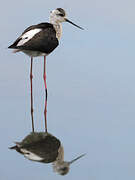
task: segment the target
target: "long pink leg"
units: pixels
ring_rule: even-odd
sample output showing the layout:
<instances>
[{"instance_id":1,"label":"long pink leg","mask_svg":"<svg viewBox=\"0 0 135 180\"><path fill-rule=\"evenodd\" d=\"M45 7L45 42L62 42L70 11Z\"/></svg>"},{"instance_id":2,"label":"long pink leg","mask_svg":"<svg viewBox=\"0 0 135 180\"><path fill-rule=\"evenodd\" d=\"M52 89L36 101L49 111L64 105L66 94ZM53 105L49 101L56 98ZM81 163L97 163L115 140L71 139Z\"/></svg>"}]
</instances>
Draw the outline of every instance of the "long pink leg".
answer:
<instances>
[{"instance_id":1,"label":"long pink leg","mask_svg":"<svg viewBox=\"0 0 135 180\"><path fill-rule=\"evenodd\" d=\"M44 74L43 75L45 87L45 94L46 92L45 101L45 107L44 111L45 125L45 132L47 132L47 89L46 76L46 56L44 56Z\"/></svg>"},{"instance_id":2,"label":"long pink leg","mask_svg":"<svg viewBox=\"0 0 135 180\"><path fill-rule=\"evenodd\" d=\"M31 91L31 112L32 126L32 130L34 133L34 125L33 112L33 96L32 83L32 77L33 79L32 71L33 61L33 57L31 57L31 62L30 75Z\"/></svg>"}]
</instances>

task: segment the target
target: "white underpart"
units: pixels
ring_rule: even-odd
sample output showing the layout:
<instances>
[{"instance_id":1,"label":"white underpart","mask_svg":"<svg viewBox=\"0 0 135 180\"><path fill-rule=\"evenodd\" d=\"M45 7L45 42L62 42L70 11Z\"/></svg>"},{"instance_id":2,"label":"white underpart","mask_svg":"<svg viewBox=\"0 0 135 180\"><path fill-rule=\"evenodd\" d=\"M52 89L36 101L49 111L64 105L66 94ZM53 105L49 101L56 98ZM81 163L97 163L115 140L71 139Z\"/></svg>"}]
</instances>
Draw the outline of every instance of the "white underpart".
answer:
<instances>
[{"instance_id":1,"label":"white underpart","mask_svg":"<svg viewBox=\"0 0 135 180\"><path fill-rule=\"evenodd\" d=\"M24 153L24 157L25 157L30 160L35 161L40 161L44 159L35 154L25 149L21 149L21 153L22 151Z\"/></svg>"},{"instance_id":2,"label":"white underpart","mask_svg":"<svg viewBox=\"0 0 135 180\"><path fill-rule=\"evenodd\" d=\"M49 55L48 54L37 51L26 50L22 50L22 52L23 52L29 56L32 57L45 56Z\"/></svg>"},{"instance_id":3,"label":"white underpart","mask_svg":"<svg viewBox=\"0 0 135 180\"><path fill-rule=\"evenodd\" d=\"M38 28L37 29L33 29L27 32L20 37L21 38L23 38L18 42L17 46L22 46L23 45L31 39L33 38L33 36L40 32L42 29Z\"/></svg>"}]
</instances>

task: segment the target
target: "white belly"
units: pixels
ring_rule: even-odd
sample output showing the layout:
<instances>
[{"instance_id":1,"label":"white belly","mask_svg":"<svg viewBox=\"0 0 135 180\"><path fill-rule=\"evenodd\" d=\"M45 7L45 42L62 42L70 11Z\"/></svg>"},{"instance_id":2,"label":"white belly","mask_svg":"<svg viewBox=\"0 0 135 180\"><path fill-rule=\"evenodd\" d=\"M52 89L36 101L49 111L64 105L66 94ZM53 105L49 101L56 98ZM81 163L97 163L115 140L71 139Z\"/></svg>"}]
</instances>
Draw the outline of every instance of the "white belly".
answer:
<instances>
[{"instance_id":1,"label":"white belly","mask_svg":"<svg viewBox=\"0 0 135 180\"><path fill-rule=\"evenodd\" d=\"M47 56L48 54L37 51L25 50L21 50L21 51L31 57L43 56Z\"/></svg>"}]
</instances>

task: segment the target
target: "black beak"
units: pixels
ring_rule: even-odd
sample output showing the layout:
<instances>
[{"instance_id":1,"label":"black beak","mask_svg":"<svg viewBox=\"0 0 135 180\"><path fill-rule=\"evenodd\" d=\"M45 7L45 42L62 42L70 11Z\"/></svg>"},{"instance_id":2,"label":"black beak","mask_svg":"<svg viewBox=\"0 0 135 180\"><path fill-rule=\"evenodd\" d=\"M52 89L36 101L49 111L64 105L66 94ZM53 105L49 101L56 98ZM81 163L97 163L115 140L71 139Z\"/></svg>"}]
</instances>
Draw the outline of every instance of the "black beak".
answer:
<instances>
[{"instance_id":1,"label":"black beak","mask_svg":"<svg viewBox=\"0 0 135 180\"><path fill-rule=\"evenodd\" d=\"M69 162L67 163L71 164L82 157L86 155L87 154L82 154L82 155L76 158Z\"/></svg>"},{"instance_id":2,"label":"black beak","mask_svg":"<svg viewBox=\"0 0 135 180\"><path fill-rule=\"evenodd\" d=\"M83 30L85 30L83 28L75 24L69 20L65 18L65 21Z\"/></svg>"}]
</instances>

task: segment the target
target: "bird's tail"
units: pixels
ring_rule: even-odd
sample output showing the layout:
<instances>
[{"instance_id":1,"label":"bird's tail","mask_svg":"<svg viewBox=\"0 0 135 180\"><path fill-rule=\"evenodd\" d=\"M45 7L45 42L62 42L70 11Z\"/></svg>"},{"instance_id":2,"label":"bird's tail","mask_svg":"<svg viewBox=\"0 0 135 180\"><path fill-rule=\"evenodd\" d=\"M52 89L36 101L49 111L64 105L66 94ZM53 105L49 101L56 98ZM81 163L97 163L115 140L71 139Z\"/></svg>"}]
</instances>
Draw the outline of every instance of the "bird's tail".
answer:
<instances>
[{"instance_id":1,"label":"bird's tail","mask_svg":"<svg viewBox=\"0 0 135 180\"><path fill-rule=\"evenodd\" d=\"M22 154L22 153L19 147L17 145L15 146L9 147L9 149L14 150L15 150L20 153Z\"/></svg>"},{"instance_id":2,"label":"bird's tail","mask_svg":"<svg viewBox=\"0 0 135 180\"><path fill-rule=\"evenodd\" d=\"M13 147L9 147L9 149L15 149L16 151L17 147L18 146L11 146Z\"/></svg>"}]
</instances>

